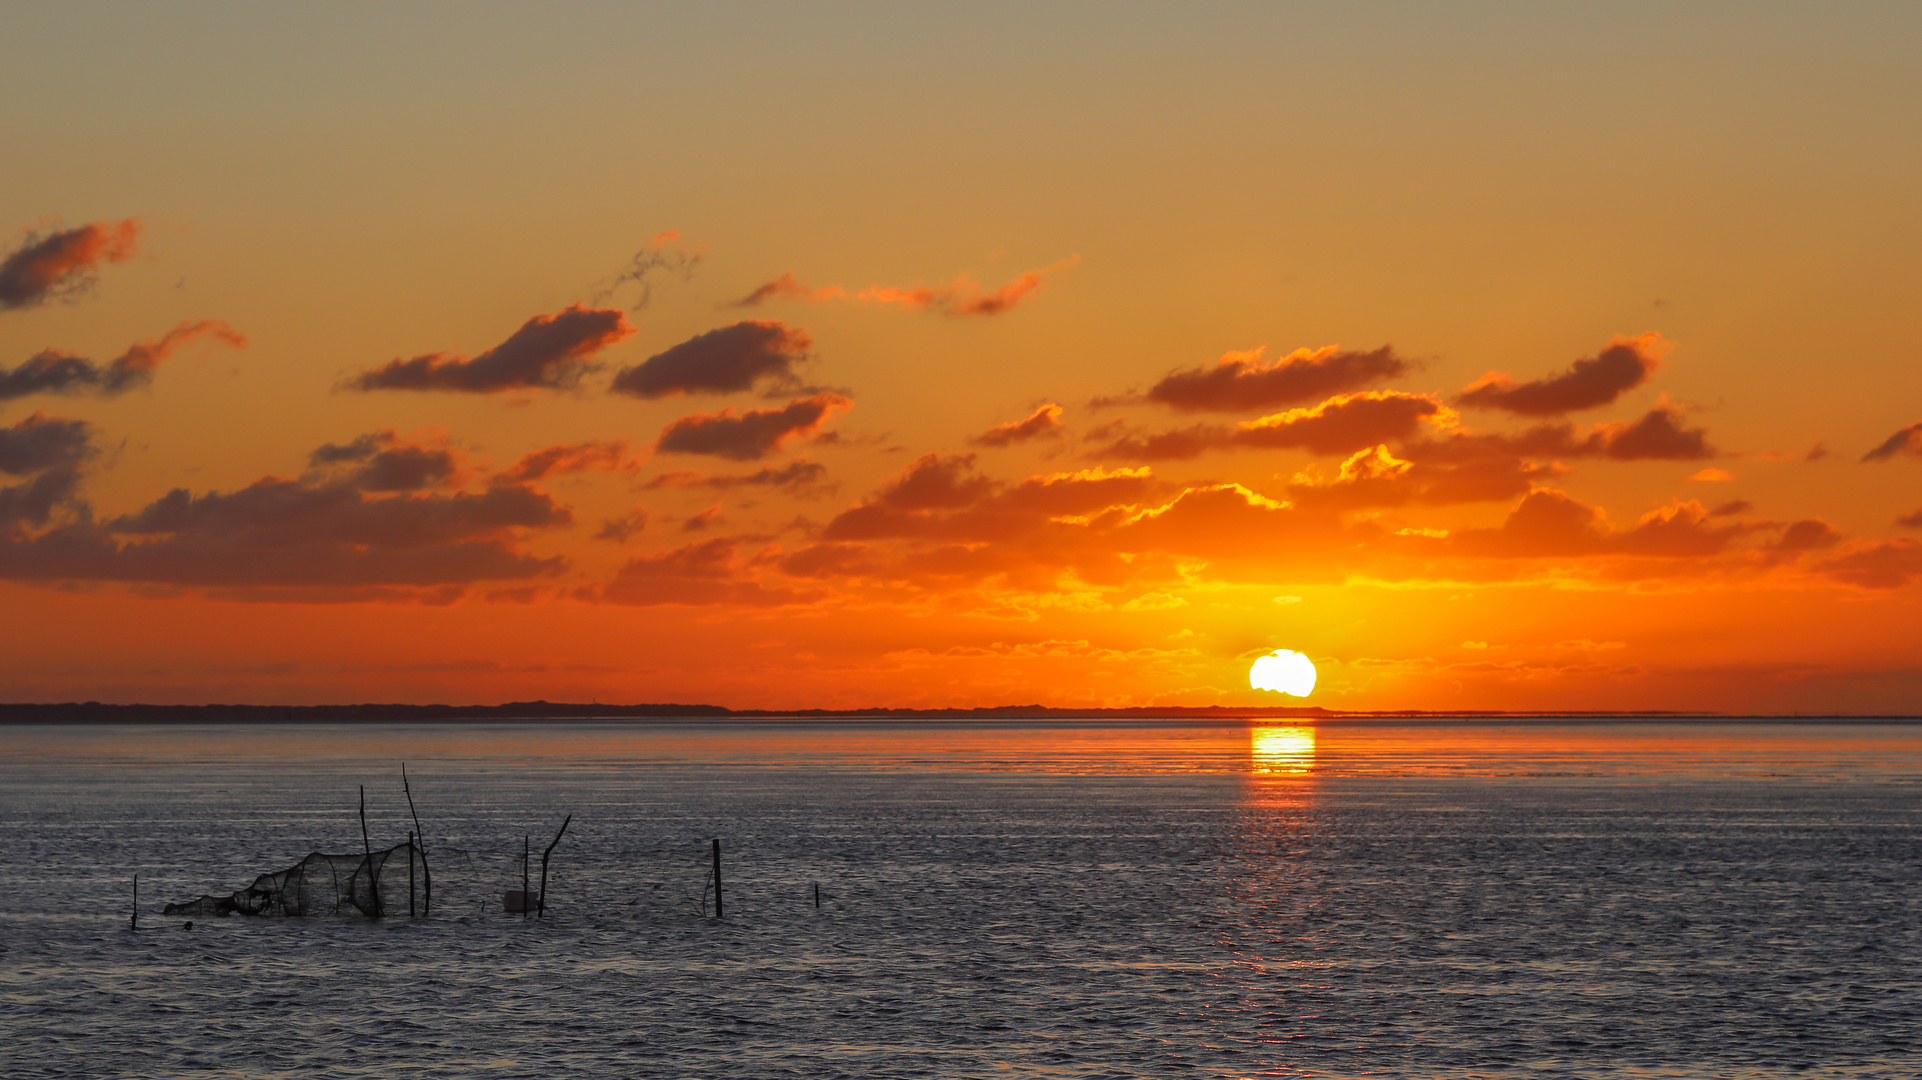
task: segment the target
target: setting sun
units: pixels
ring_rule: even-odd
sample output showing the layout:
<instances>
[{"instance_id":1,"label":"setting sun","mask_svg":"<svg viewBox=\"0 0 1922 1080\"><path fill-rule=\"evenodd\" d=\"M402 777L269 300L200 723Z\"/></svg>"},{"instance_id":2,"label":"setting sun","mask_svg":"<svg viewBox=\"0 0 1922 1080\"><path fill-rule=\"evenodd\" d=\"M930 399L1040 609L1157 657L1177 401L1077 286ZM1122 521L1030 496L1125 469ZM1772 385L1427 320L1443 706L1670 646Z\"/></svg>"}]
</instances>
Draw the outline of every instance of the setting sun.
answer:
<instances>
[{"instance_id":1,"label":"setting sun","mask_svg":"<svg viewBox=\"0 0 1922 1080\"><path fill-rule=\"evenodd\" d=\"M1305 654L1285 649L1277 649L1274 653L1258 658L1249 670L1249 682L1252 689L1275 691L1303 698L1313 691L1318 675L1313 664Z\"/></svg>"}]
</instances>

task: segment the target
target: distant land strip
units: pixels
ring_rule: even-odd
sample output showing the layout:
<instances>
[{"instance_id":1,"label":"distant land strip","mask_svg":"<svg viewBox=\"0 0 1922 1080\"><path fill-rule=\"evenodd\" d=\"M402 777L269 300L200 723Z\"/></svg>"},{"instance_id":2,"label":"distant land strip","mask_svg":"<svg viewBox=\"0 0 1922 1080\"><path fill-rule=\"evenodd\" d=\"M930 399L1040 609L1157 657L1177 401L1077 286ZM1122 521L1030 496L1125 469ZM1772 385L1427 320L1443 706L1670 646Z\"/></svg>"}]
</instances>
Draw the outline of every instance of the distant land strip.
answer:
<instances>
[{"instance_id":1,"label":"distant land strip","mask_svg":"<svg viewBox=\"0 0 1922 1080\"><path fill-rule=\"evenodd\" d=\"M1694 720L1704 722L1785 721L1822 722L1922 720L1914 714L1788 714L1750 715L1692 711L1545 711L1442 710L1343 711L1312 707L1180 707L1073 708L1021 705L974 708L740 709L700 704L632 704L568 703L539 700L491 705L402 704L276 705L218 704L180 705L81 703L0 703L0 724L115 723L165 723L170 724L569 722L775 720L1177 720L1210 721L1287 719L1332 721L1403 720L1532 722Z\"/></svg>"}]
</instances>

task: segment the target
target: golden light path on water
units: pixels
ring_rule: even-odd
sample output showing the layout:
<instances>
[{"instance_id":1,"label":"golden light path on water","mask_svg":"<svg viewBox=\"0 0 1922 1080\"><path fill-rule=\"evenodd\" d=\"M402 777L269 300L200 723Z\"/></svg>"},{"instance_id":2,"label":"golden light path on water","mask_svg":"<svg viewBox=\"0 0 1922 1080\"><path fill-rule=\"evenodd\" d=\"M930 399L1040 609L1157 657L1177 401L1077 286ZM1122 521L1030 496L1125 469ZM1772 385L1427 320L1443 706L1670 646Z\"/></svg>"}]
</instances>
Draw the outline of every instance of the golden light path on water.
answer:
<instances>
[{"instance_id":1,"label":"golden light path on water","mask_svg":"<svg viewBox=\"0 0 1922 1080\"><path fill-rule=\"evenodd\" d=\"M1296 726L1288 727L1258 726L1250 729L1250 753L1254 771L1265 773L1299 773L1308 771L1315 764L1316 734L1314 727Z\"/></svg>"}]
</instances>

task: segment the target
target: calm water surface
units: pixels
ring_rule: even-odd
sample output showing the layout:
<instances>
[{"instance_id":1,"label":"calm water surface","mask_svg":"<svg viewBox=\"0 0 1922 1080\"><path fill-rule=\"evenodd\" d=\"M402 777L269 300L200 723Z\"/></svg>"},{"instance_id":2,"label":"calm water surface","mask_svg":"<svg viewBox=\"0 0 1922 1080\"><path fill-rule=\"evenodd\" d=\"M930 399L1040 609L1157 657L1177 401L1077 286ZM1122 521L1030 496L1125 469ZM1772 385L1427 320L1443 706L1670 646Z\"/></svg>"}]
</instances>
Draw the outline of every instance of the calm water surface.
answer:
<instances>
[{"instance_id":1,"label":"calm water surface","mask_svg":"<svg viewBox=\"0 0 1922 1080\"><path fill-rule=\"evenodd\" d=\"M1218 725L1170 724L609 724L512 726L0 727L0 1072L9 1077L520 1076L958 1077L1293 1076L1912 1076L1922 1073L1922 726L1772 724ZM411 827L398 779L406 760L435 877L434 912L421 918L183 919L160 916L163 903L237 889L314 851L358 851L357 789L366 786L372 844L402 843ZM522 845L539 852L567 813L574 821L554 855L543 921L504 914L499 893L519 886ZM711 837L724 843L725 919L712 918L707 866ZM141 875L141 929L127 929L133 874Z\"/></svg>"}]
</instances>

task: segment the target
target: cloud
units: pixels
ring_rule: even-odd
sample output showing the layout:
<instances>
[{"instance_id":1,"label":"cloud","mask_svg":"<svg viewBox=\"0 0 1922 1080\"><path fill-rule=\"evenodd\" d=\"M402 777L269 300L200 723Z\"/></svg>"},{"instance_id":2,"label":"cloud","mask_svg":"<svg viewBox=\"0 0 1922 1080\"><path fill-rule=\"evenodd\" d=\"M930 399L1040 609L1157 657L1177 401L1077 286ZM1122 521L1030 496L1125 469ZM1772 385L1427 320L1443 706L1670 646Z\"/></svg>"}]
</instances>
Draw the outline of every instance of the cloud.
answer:
<instances>
[{"instance_id":1,"label":"cloud","mask_svg":"<svg viewBox=\"0 0 1922 1080\"><path fill-rule=\"evenodd\" d=\"M1349 351L1332 345L1318 349L1298 349L1265 366L1261 364L1262 349L1225 353L1215 365L1171 372L1151 387L1144 398L1182 411L1245 412L1290 405L1359 389L1371 382L1405 374L1411 366L1386 346L1367 352ZM1130 399L1109 399L1109 404Z\"/></svg>"},{"instance_id":2,"label":"cloud","mask_svg":"<svg viewBox=\"0 0 1922 1080\"><path fill-rule=\"evenodd\" d=\"M1918 529L1922 529L1922 507L1911 513L1897 518L1894 523L1898 527Z\"/></svg>"},{"instance_id":3,"label":"cloud","mask_svg":"<svg viewBox=\"0 0 1922 1080\"><path fill-rule=\"evenodd\" d=\"M1729 482L1734 480L1733 474L1721 468L1709 467L1698 471L1686 478L1690 481L1701 482Z\"/></svg>"},{"instance_id":4,"label":"cloud","mask_svg":"<svg viewBox=\"0 0 1922 1080\"><path fill-rule=\"evenodd\" d=\"M923 456L867 499L832 519L822 532L826 540L848 540L912 537L975 541L1004 541L1035 534L1054 519L1082 517L1119 504L1133 503L1156 492L1156 483L1149 468L1109 470L1097 469L1032 476L1012 487L975 472L975 454L947 455L936 453Z\"/></svg>"},{"instance_id":5,"label":"cloud","mask_svg":"<svg viewBox=\"0 0 1922 1080\"><path fill-rule=\"evenodd\" d=\"M725 521L723 508L717 503L687 518L682 525L682 531L702 531Z\"/></svg>"},{"instance_id":6,"label":"cloud","mask_svg":"<svg viewBox=\"0 0 1922 1080\"><path fill-rule=\"evenodd\" d=\"M0 532L19 524L44 525L58 506L77 500L80 475L76 468L61 467L47 470L30 482L0 488Z\"/></svg>"},{"instance_id":7,"label":"cloud","mask_svg":"<svg viewBox=\"0 0 1922 1080\"><path fill-rule=\"evenodd\" d=\"M649 511L642 507L638 507L623 516L603 520L601 527L595 535L595 539L607 540L624 544L629 538L644 531L651 517Z\"/></svg>"},{"instance_id":8,"label":"cloud","mask_svg":"<svg viewBox=\"0 0 1922 1080\"><path fill-rule=\"evenodd\" d=\"M309 454L309 465L332 474L326 481L336 486L371 492L402 492L457 486L466 479L460 454L446 444L445 436L414 442L404 442L392 429L363 435L346 444L325 444ZM343 465L352 465L351 469L338 469Z\"/></svg>"},{"instance_id":9,"label":"cloud","mask_svg":"<svg viewBox=\"0 0 1922 1080\"><path fill-rule=\"evenodd\" d=\"M1633 423L1608 423L1596 425L1588 439L1589 447L1598 447L1601 456L1617 460L1697 460L1714 457L1717 452L1707 444L1705 430L1684 428L1681 412L1672 406L1660 405Z\"/></svg>"},{"instance_id":10,"label":"cloud","mask_svg":"<svg viewBox=\"0 0 1922 1080\"><path fill-rule=\"evenodd\" d=\"M37 412L9 427L0 427L0 472L16 475L25 475L55 468L74 468L93 456L89 425L84 421L48 417Z\"/></svg>"},{"instance_id":11,"label":"cloud","mask_svg":"<svg viewBox=\"0 0 1922 1080\"><path fill-rule=\"evenodd\" d=\"M519 389L570 387L595 366L591 358L600 351L629 337L635 331L618 309L589 308L577 303L556 314L533 316L501 344L470 359L446 353L435 353L392 362L349 379L346 388L364 391L386 389L483 393Z\"/></svg>"},{"instance_id":12,"label":"cloud","mask_svg":"<svg viewBox=\"0 0 1922 1080\"><path fill-rule=\"evenodd\" d=\"M825 393L792 402L781 409L748 410L737 415L733 409L684 417L665 428L655 448L661 452L711 455L736 460L754 460L778 451L788 439L814 434L833 416L852 407L852 400L837 394Z\"/></svg>"},{"instance_id":13,"label":"cloud","mask_svg":"<svg viewBox=\"0 0 1922 1080\"><path fill-rule=\"evenodd\" d=\"M1039 407L1026 418L998 425L967 440L970 444L992 448L1001 448L1038 438L1057 438L1062 427L1061 417L1064 411L1059 404L1049 403Z\"/></svg>"},{"instance_id":14,"label":"cloud","mask_svg":"<svg viewBox=\"0 0 1922 1080\"><path fill-rule=\"evenodd\" d=\"M140 227L134 218L114 223L91 223L74 229L24 233L18 247L0 262L0 310L14 310L35 306L51 299L77 296L91 286L94 272L101 263L122 263L133 256Z\"/></svg>"},{"instance_id":15,"label":"cloud","mask_svg":"<svg viewBox=\"0 0 1922 1080\"><path fill-rule=\"evenodd\" d=\"M838 286L812 288L800 281L790 272L784 272L780 276L757 287L733 305L740 307L757 306L767 300L778 297L817 303L846 298L846 291Z\"/></svg>"},{"instance_id":16,"label":"cloud","mask_svg":"<svg viewBox=\"0 0 1922 1080\"><path fill-rule=\"evenodd\" d=\"M1490 372L1462 392L1457 403L1468 407L1497 409L1525 416L1548 416L1597 407L1611 403L1628 390L1648 382L1673 346L1658 334L1650 332L1635 337L1617 336L1596 356L1576 360L1565 373L1520 384L1504 373Z\"/></svg>"},{"instance_id":17,"label":"cloud","mask_svg":"<svg viewBox=\"0 0 1922 1080\"><path fill-rule=\"evenodd\" d=\"M1368 391L1335 396L1311 408L1289 410L1231 427L1207 424L1145 436L1125 435L1094 453L1096 457L1121 457L1136 460L1190 459L1208 450L1226 448L1301 449L1320 454L1350 453L1382 443L1409 440L1424 423L1443 425L1454 423L1455 414L1431 396L1394 391Z\"/></svg>"},{"instance_id":18,"label":"cloud","mask_svg":"<svg viewBox=\"0 0 1922 1080\"><path fill-rule=\"evenodd\" d=\"M552 574L564 566L563 559L540 559L518 550L524 532L561 527L573 520L567 508L527 486L498 484L480 493L388 493L382 490L434 483L381 455L423 449L378 432L347 444L322 447L311 458L326 470L297 480L270 476L232 492L174 490L136 512L97 522L90 516L31 535L17 530L0 543L0 579L106 581L236 590L234 598L301 600L431 599L425 588L448 600L445 588L483 580L521 579ZM14 501L34 524L48 520L37 504L22 504L35 493L23 490ZM363 591L373 587L388 590L379 596Z\"/></svg>"},{"instance_id":19,"label":"cloud","mask_svg":"<svg viewBox=\"0 0 1922 1080\"><path fill-rule=\"evenodd\" d=\"M1814 566L1817 572L1834 580L1863 588L1880 590L1901 588L1922 575L1922 544L1912 539L1903 539L1853 544L1841 553Z\"/></svg>"},{"instance_id":20,"label":"cloud","mask_svg":"<svg viewBox=\"0 0 1922 1080\"><path fill-rule=\"evenodd\" d=\"M526 454L513 466L498 475L495 480L513 483L530 482L551 476L593 471L620 472L637 468L639 463L627 457L628 443L624 440L614 440L552 445Z\"/></svg>"},{"instance_id":21,"label":"cloud","mask_svg":"<svg viewBox=\"0 0 1922 1080\"><path fill-rule=\"evenodd\" d=\"M746 474L708 474L687 470L674 470L657 475L641 486L640 490L655 490L665 488L702 488L724 490L745 486L765 486L773 488L799 491L818 487L824 484L827 474L826 467L800 457L786 466L771 466Z\"/></svg>"},{"instance_id":22,"label":"cloud","mask_svg":"<svg viewBox=\"0 0 1922 1080\"><path fill-rule=\"evenodd\" d=\"M1499 528L1459 530L1442 541L1459 554L1496 559L1563 557L1612 554L1667 558L1700 557L1719 553L1748 528L1742 524L1711 525L1709 512L1697 501L1679 502L1644 515L1632 529L1611 529L1601 511L1554 489L1541 489L1526 495Z\"/></svg>"},{"instance_id":23,"label":"cloud","mask_svg":"<svg viewBox=\"0 0 1922 1080\"><path fill-rule=\"evenodd\" d=\"M153 370L179 348L203 337L238 348L246 346L247 338L222 320L183 322L159 338L136 343L105 366L55 349L44 350L12 370L0 370L0 401L36 394L73 394L88 392L111 397L151 382Z\"/></svg>"},{"instance_id":24,"label":"cloud","mask_svg":"<svg viewBox=\"0 0 1922 1080\"><path fill-rule=\"evenodd\" d=\"M1455 463L1404 460L1397 457L1383 444L1354 453L1342 463L1335 477L1324 477L1311 468L1297 475L1289 486L1289 495L1302 506L1324 506L1348 509L1396 506L1409 504L1442 505L1509 500L1526 494L1537 482L1554 478L1563 471L1553 466L1533 463L1516 457L1500 456Z\"/></svg>"},{"instance_id":25,"label":"cloud","mask_svg":"<svg viewBox=\"0 0 1922 1080\"><path fill-rule=\"evenodd\" d=\"M788 392L800 387L792 366L806 359L813 342L805 330L776 321L747 321L702 333L617 374L610 390L643 398L659 398L675 394L740 392L764 381L771 393Z\"/></svg>"},{"instance_id":26,"label":"cloud","mask_svg":"<svg viewBox=\"0 0 1922 1080\"><path fill-rule=\"evenodd\" d=\"M1710 517L1720 517L1737 515L1753 509L1753 504L1746 500L1737 499L1719 504L1709 511Z\"/></svg>"},{"instance_id":27,"label":"cloud","mask_svg":"<svg viewBox=\"0 0 1922 1080\"><path fill-rule=\"evenodd\" d=\"M991 315L1003 313L1011 310L1040 288L1046 276L1079 263L1078 255L1040 269L1026 272L992 290L984 291L965 274L948 283L931 286L920 285L906 288L873 285L857 294L857 300L911 310L931 310L954 316Z\"/></svg>"},{"instance_id":28,"label":"cloud","mask_svg":"<svg viewBox=\"0 0 1922 1080\"><path fill-rule=\"evenodd\" d=\"M1863 456L1862 462L1886 460L1900 454L1922 457L1922 420L1901 429Z\"/></svg>"},{"instance_id":29,"label":"cloud","mask_svg":"<svg viewBox=\"0 0 1922 1080\"><path fill-rule=\"evenodd\" d=\"M1804 519L1787 525L1778 539L1768 546L1768 551L1779 554L1794 554L1833 547L1841 542L1841 536L1831 525L1820 519Z\"/></svg>"},{"instance_id":30,"label":"cloud","mask_svg":"<svg viewBox=\"0 0 1922 1080\"><path fill-rule=\"evenodd\" d=\"M716 537L656 555L635 557L623 565L611 581L601 586L585 588L575 594L581 599L629 606L684 605L691 606L728 605L747 607L770 607L809 602L819 596L782 587L769 587L741 576L746 568L735 558L737 542L733 537Z\"/></svg>"},{"instance_id":31,"label":"cloud","mask_svg":"<svg viewBox=\"0 0 1922 1080\"><path fill-rule=\"evenodd\" d=\"M1707 441L1705 429L1688 427L1679 408L1664 401L1634 422L1613 422L1597 424L1584 433L1570 423L1539 425L1517 434L1477 433L1457 429L1444 438L1404 442L1400 449L1405 456L1426 461L1468 461L1494 457L1551 458L1604 458L1616 460L1699 460L1716 456L1718 452Z\"/></svg>"},{"instance_id":32,"label":"cloud","mask_svg":"<svg viewBox=\"0 0 1922 1080\"><path fill-rule=\"evenodd\" d=\"M705 245L689 249L680 243L680 232L670 230L655 235L632 257L628 265L594 296L593 303L603 303L625 285L632 284L637 287L636 299L629 310L638 313L650 305L653 294L653 278L657 276L677 276L684 282L691 280L706 251Z\"/></svg>"}]
</instances>

